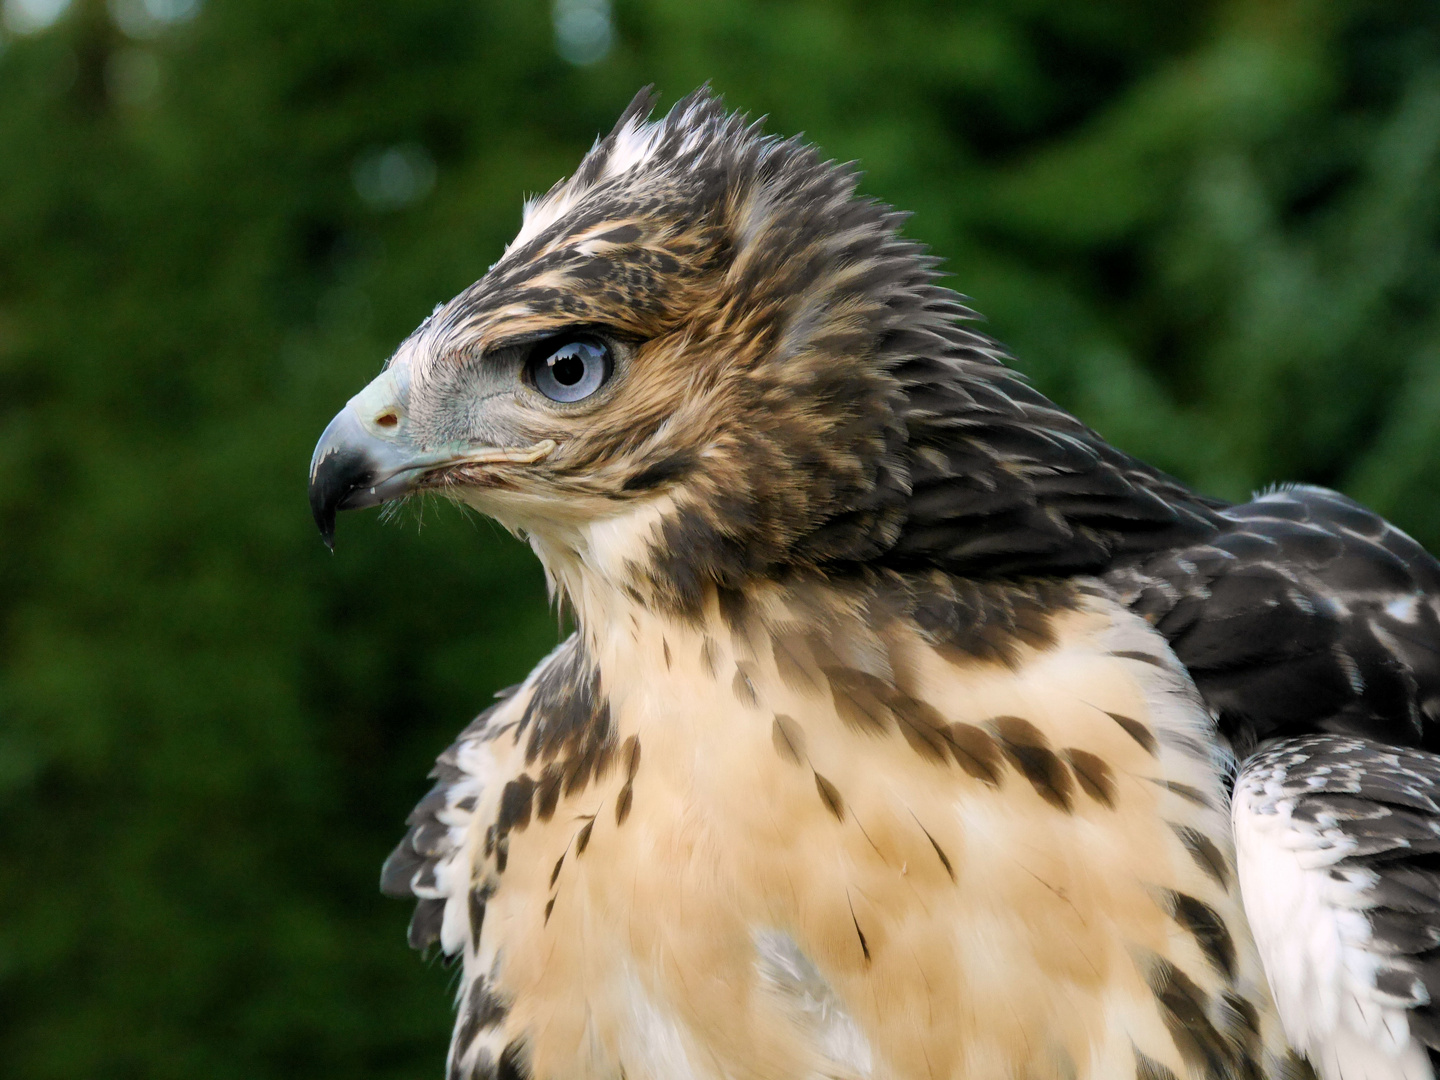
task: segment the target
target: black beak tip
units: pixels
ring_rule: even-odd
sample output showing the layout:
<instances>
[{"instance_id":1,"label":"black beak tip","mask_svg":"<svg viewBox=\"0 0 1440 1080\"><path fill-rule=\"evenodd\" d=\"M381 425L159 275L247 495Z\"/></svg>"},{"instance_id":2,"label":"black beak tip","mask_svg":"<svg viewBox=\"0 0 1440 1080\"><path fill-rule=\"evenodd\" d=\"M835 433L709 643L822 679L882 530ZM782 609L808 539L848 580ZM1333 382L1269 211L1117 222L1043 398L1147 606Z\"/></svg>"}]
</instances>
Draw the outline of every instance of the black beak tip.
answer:
<instances>
[{"instance_id":1,"label":"black beak tip","mask_svg":"<svg viewBox=\"0 0 1440 1080\"><path fill-rule=\"evenodd\" d=\"M333 553L335 549L334 536L334 517L332 513L324 516L317 515L316 520L322 541L328 550Z\"/></svg>"},{"instance_id":2,"label":"black beak tip","mask_svg":"<svg viewBox=\"0 0 1440 1080\"><path fill-rule=\"evenodd\" d=\"M333 552L334 548L335 522L337 511L345 506L347 497L361 484L367 481L372 471L360 453L317 452L317 458L312 467L309 489L309 500L313 517L323 542Z\"/></svg>"},{"instance_id":3,"label":"black beak tip","mask_svg":"<svg viewBox=\"0 0 1440 1080\"><path fill-rule=\"evenodd\" d=\"M329 486L312 482L310 489L310 503L313 517L323 542L329 550L334 551L335 522L338 499L326 498L331 493L324 489Z\"/></svg>"}]
</instances>

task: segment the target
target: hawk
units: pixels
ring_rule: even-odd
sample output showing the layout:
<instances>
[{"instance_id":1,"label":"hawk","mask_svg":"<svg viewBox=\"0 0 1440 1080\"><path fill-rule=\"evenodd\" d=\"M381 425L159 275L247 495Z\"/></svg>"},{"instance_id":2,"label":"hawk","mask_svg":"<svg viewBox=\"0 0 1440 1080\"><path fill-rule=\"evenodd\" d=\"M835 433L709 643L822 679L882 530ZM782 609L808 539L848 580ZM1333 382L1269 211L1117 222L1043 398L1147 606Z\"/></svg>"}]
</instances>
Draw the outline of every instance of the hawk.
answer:
<instances>
[{"instance_id":1,"label":"hawk","mask_svg":"<svg viewBox=\"0 0 1440 1080\"><path fill-rule=\"evenodd\" d=\"M450 1078L1044 1080L1390 1080L1434 1077L1440 1044L1440 565L1406 535L1341 495L1312 487L1279 488L1237 507L1204 496L1113 447L1024 382L887 205L856 195L857 174L796 139L773 138L702 89L656 121L643 91L569 178L527 205L521 232L480 281L434 311L327 427L312 458L310 500L327 543L337 514L428 489L481 510L530 542L577 630L446 749L381 879L384 892L418 898L409 939L461 962Z\"/></svg>"}]
</instances>

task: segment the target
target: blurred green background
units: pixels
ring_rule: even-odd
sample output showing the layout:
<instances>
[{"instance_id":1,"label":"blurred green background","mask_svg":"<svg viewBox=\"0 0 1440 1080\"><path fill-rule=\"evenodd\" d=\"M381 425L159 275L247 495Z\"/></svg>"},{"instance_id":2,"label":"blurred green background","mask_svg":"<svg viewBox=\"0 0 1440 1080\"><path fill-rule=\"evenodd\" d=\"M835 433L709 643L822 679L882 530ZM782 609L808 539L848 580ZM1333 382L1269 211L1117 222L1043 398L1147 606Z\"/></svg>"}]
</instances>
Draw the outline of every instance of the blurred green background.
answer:
<instances>
[{"instance_id":1,"label":"blurred green background","mask_svg":"<svg viewBox=\"0 0 1440 1080\"><path fill-rule=\"evenodd\" d=\"M948 3L720 0L3 0L0 59L0 1071L22 1078L439 1077L453 975L405 949L407 906L380 898L376 876L435 755L496 688L518 679L558 636L535 560L496 528L445 507L343 517L335 557L320 546L305 503L307 459L324 423L428 311L481 274L519 224L521 198L563 176L642 84L657 82L666 105L705 80L780 133L805 132L834 156L862 162L866 190L914 213L909 232L932 245L1038 386L1119 443L1218 495L1294 478L1342 487L1439 549L1440 545L1440 4L1322 0L972 0Z\"/></svg>"}]
</instances>

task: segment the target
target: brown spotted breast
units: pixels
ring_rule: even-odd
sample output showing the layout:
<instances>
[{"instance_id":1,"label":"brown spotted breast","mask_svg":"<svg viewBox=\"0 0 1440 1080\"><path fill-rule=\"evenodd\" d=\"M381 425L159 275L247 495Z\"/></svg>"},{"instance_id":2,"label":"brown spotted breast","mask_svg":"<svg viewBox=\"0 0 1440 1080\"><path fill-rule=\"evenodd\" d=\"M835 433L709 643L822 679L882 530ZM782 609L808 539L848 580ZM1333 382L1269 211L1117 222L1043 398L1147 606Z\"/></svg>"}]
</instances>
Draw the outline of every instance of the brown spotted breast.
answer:
<instances>
[{"instance_id":1,"label":"brown spotted breast","mask_svg":"<svg viewBox=\"0 0 1440 1080\"><path fill-rule=\"evenodd\" d=\"M1291 1066L1239 903L1212 720L1162 638L1096 585L1038 599L1019 584L946 600L922 581L875 577L848 584L771 583L745 594L712 594L700 619L667 619L639 607L585 624L624 627L607 639L573 637L442 759L444 795L416 819L412 878L428 886L436 937L465 959L451 1076L563 1078L1069 1078L1272 1077ZM983 653L944 629L943 603L977 603L988 623Z\"/></svg>"}]
</instances>

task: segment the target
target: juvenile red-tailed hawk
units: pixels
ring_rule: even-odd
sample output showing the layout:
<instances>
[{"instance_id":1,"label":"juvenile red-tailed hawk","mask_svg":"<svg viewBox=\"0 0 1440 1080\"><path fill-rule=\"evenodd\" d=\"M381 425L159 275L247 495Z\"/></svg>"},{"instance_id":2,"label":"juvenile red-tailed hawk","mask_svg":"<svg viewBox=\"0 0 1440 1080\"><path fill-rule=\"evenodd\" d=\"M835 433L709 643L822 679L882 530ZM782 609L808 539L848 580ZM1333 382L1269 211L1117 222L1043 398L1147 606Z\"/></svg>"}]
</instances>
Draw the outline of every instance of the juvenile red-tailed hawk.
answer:
<instances>
[{"instance_id":1,"label":"juvenile red-tailed hawk","mask_svg":"<svg viewBox=\"0 0 1440 1080\"><path fill-rule=\"evenodd\" d=\"M312 462L311 505L328 541L336 513L430 488L478 508L529 540L579 629L447 749L382 879L386 892L419 897L410 939L463 960L450 1076L550 1080L943 1080L1202 1080L1431 1078L1440 1045L1440 736L1440 566L1410 539L1349 499L1316 488L1283 489L1238 507L1202 497L1106 443L1015 375L890 209L855 194L856 175L800 142L769 137L702 91L654 123L643 92L570 178L528 206L521 233L480 282L436 310L325 430Z\"/></svg>"}]
</instances>

